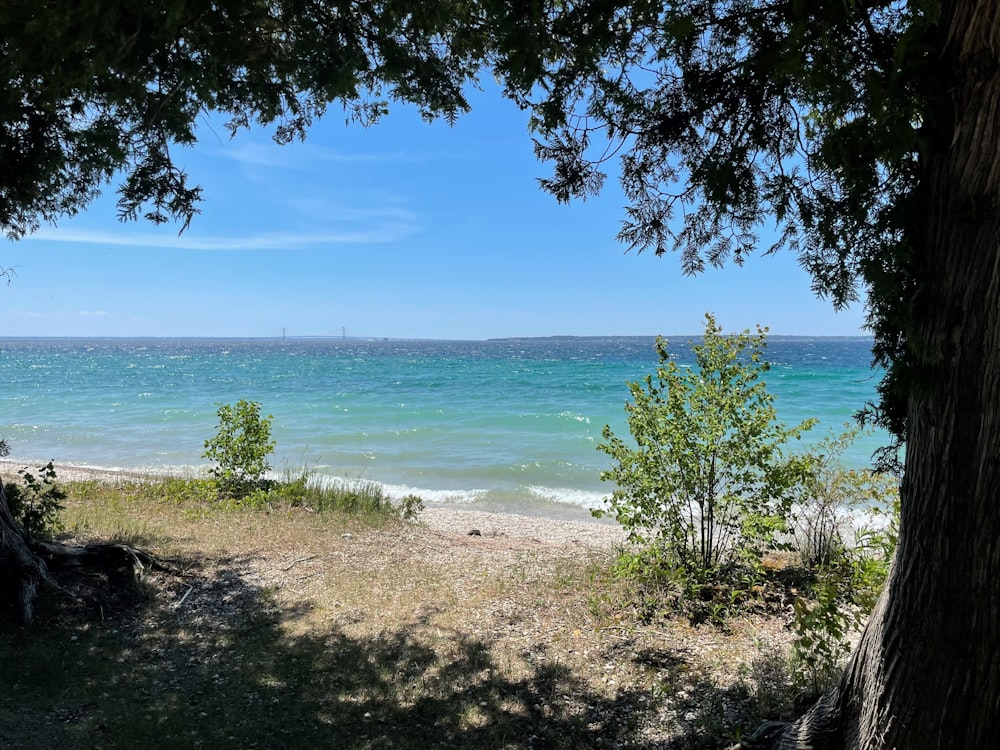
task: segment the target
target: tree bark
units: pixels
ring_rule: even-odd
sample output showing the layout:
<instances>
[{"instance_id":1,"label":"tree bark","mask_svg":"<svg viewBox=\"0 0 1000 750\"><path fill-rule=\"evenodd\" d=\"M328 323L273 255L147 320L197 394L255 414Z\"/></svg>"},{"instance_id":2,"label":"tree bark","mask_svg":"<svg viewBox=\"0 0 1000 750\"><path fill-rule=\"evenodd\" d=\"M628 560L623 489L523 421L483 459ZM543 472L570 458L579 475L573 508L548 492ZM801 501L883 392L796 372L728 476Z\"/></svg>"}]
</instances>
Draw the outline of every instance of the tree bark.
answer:
<instances>
[{"instance_id":1,"label":"tree bark","mask_svg":"<svg viewBox=\"0 0 1000 750\"><path fill-rule=\"evenodd\" d=\"M12 602L17 609L17 616L23 625L29 626L33 623L34 605L39 585L43 583L54 584L42 559L32 551L16 523L9 507L2 480L0 482L0 578L4 598Z\"/></svg>"},{"instance_id":2,"label":"tree bark","mask_svg":"<svg viewBox=\"0 0 1000 750\"><path fill-rule=\"evenodd\" d=\"M985 748L998 746L997 721L1000 716L1000 378L1000 62L1000 0L957 0L943 3L939 32L940 102L929 102L928 143L921 181L924 217L914 241L914 330L907 332L916 381L908 402L908 425L899 543L887 587L838 686L819 701L809 713L780 736L776 748L863 749Z\"/></svg>"}]
</instances>

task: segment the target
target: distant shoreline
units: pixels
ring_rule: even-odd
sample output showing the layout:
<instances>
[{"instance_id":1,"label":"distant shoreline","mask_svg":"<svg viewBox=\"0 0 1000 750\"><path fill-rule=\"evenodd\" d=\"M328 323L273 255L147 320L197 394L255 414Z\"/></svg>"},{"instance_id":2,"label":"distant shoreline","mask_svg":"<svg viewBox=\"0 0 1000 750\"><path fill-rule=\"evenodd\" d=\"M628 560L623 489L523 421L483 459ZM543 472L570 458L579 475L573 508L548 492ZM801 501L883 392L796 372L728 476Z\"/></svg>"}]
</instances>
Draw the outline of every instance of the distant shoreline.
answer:
<instances>
[{"instance_id":1,"label":"distant shoreline","mask_svg":"<svg viewBox=\"0 0 1000 750\"><path fill-rule=\"evenodd\" d=\"M503 343L525 341L580 342L616 339L643 339L654 340L658 337L677 340L698 339L702 337L702 333L681 334L668 334L551 335L474 338L438 338L378 336L299 335L245 336L201 335L71 336L7 335L0 335L0 344L5 341L118 341L129 342L156 341L160 342L175 341L231 342L317 341L360 343L426 342L433 343ZM860 340L875 341L871 335L853 334L782 334L768 333L767 340L793 341L798 340Z\"/></svg>"}]
</instances>

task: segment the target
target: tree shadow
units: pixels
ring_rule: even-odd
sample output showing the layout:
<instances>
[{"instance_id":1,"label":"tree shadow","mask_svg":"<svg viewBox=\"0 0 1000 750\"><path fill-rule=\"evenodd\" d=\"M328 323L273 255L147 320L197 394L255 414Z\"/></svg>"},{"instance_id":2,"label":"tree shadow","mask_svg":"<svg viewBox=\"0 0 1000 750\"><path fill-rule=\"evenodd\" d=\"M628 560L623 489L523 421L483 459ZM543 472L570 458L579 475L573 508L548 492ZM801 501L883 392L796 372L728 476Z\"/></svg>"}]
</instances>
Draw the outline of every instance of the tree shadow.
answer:
<instances>
[{"instance_id":1,"label":"tree shadow","mask_svg":"<svg viewBox=\"0 0 1000 750\"><path fill-rule=\"evenodd\" d=\"M533 643L515 665L498 659L489 640L434 626L434 610L421 611L402 627L360 637L334 622L320 629L294 627L310 611L308 602L296 610L278 606L272 591L256 579L246 557L218 561L193 578L158 578L145 605L104 614L104 619L68 617L41 633L6 633L0 648L0 668L9 678L9 689L0 696L0 748L108 748L113 747L202 748L713 748L731 736L732 707L747 702L745 687L689 686L668 701L676 718L671 736L647 733L661 718L664 702L651 700L647 690L623 689L610 698L562 663L544 644ZM683 673L684 655L646 651L638 657L659 669Z\"/></svg>"},{"instance_id":2,"label":"tree shadow","mask_svg":"<svg viewBox=\"0 0 1000 750\"><path fill-rule=\"evenodd\" d=\"M610 700L594 693L541 648L535 647L527 670L497 663L489 642L442 630L436 644L415 634L426 631L428 611L417 616L411 624L367 638L350 637L342 627L330 626L321 633L289 635L290 625L306 614L306 604L298 612L276 606L269 591L248 577L245 559L218 563L209 575L165 582L156 601L127 618L122 612L101 622L67 618L42 633L8 633L0 667L13 678L0 706L0 747L88 748L133 745L162 748L269 748L314 747L360 748L507 747L549 748L638 746L630 733L638 718L629 694Z\"/></svg>"}]
</instances>

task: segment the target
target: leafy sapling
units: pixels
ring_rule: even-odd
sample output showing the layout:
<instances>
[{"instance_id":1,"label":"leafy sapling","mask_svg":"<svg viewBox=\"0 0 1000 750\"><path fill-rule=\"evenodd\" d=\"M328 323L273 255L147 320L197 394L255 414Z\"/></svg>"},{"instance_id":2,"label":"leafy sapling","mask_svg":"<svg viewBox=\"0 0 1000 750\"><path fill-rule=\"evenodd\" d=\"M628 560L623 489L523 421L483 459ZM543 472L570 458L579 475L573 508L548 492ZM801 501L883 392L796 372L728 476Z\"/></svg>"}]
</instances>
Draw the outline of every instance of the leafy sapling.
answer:
<instances>
[{"instance_id":1,"label":"leafy sapling","mask_svg":"<svg viewBox=\"0 0 1000 750\"><path fill-rule=\"evenodd\" d=\"M217 410L218 424L216 435L205 442L205 451L202 457L216 462L210 472L216 480L221 495L237 499L244 499L257 490L263 489L267 486L266 475L271 468L268 459L276 446L271 437L271 415L261 417L259 402L241 400L234 405L222 404Z\"/></svg>"},{"instance_id":2,"label":"leafy sapling","mask_svg":"<svg viewBox=\"0 0 1000 750\"><path fill-rule=\"evenodd\" d=\"M806 460L785 454L784 445L815 424L811 419L789 430L779 422L763 377L769 368L764 358L765 330L758 327L757 334L724 335L712 315L707 315L703 343L693 346L694 367L681 366L669 353L665 339L656 340L660 366L642 382L629 383L632 402L626 405L632 442L627 443L606 426L599 449L611 456L614 465L601 478L615 485L607 511L620 522L651 567L670 566L698 580L732 563L755 563L786 529L795 486L806 477Z\"/></svg>"}]
</instances>

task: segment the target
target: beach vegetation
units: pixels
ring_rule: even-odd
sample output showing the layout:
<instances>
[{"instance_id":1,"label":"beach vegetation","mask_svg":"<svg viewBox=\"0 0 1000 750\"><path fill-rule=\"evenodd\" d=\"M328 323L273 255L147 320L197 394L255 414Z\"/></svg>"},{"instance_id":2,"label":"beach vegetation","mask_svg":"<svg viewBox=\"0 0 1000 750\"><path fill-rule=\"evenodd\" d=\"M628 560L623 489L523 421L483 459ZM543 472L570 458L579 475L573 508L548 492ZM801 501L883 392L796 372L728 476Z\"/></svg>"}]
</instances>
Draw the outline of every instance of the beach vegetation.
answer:
<instances>
[{"instance_id":1,"label":"beach vegetation","mask_svg":"<svg viewBox=\"0 0 1000 750\"><path fill-rule=\"evenodd\" d=\"M793 605L792 673L798 685L817 696L834 685L859 635L871 616L888 579L898 537L899 506L898 501L883 510L884 515L871 525L862 526L857 529L853 543L839 547L834 558L813 569L808 584L796 593Z\"/></svg>"},{"instance_id":2,"label":"beach vegetation","mask_svg":"<svg viewBox=\"0 0 1000 750\"><path fill-rule=\"evenodd\" d=\"M4 493L10 511L16 524L28 542L51 538L61 529L60 515L66 495L62 487L58 484L56 471L51 461L35 470L24 468L18 471L20 482L4 482Z\"/></svg>"},{"instance_id":3,"label":"beach vegetation","mask_svg":"<svg viewBox=\"0 0 1000 750\"><path fill-rule=\"evenodd\" d=\"M806 584L796 591L793 609L792 673L798 685L816 696L834 685L860 633L869 619L886 584L898 541L900 506L897 478L890 474L846 469L834 459L857 431L853 429L834 439L823 441L830 451L816 455L816 470L805 505L799 509L795 525L797 550L808 575Z\"/></svg>"},{"instance_id":4,"label":"beach vegetation","mask_svg":"<svg viewBox=\"0 0 1000 750\"><path fill-rule=\"evenodd\" d=\"M358 516L396 516L409 520L415 518L423 507L423 501L419 496L411 494L396 502L387 492L381 483L360 479L323 479L303 470L275 482L267 492L260 493L257 498L260 503L283 504L293 508L305 508L313 511L342 513Z\"/></svg>"},{"instance_id":5,"label":"beach vegetation","mask_svg":"<svg viewBox=\"0 0 1000 750\"><path fill-rule=\"evenodd\" d=\"M274 452L275 444L271 437L272 416L261 417L261 403L241 399L235 404L221 404L217 411L218 422L216 434L205 442L203 457L215 463L209 472L215 479L220 495L241 501L266 489L268 485L267 474L271 468L267 458Z\"/></svg>"},{"instance_id":6,"label":"beach vegetation","mask_svg":"<svg viewBox=\"0 0 1000 750\"><path fill-rule=\"evenodd\" d=\"M513 747L719 747L750 731L763 718L790 715L785 629L774 642L760 637L769 620L758 615L727 631L663 619L641 621L634 612L633 582L610 575L603 562L607 549L573 542L571 529L551 543L532 526L478 539L388 517L379 522L338 512L310 512L305 506L261 509L209 501L197 492L184 501L175 482L166 497L159 477L124 476L104 482L67 482L66 528L81 546L111 540L141 544L178 571L143 570L140 586L120 577L75 599L40 596L39 621L47 625L29 633L14 629L0 640L0 655L13 697L0 713L0 737L5 747L355 747L363 744L408 749L455 747L484 750Z\"/></svg>"},{"instance_id":7,"label":"beach vegetation","mask_svg":"<svg viewBox=\"0 0 1000 750\"><path fill-rule=\"evenodd\" d=\"M851 552L855 531L873 526L893 526L898 523L899 477L891 472L878 472L867 469L849 468L842 455L863 432L859 425L846 425L839 435L830 434L808 451L809 469L800 488L793 514L791 529L795 547L807 567L816 570L833 566Z\"/></svg>"},{"instance_id":8,"label":"beach vegetation","mask_svg":"<svg viewBox=\"0 0 1000 750\"><path fill-rule=\"evenodd\" d=\"M766 329L726 336L712 315L707 315L703 341L692 346L695 362L688 368L670 355L666 340L657 339L659 362L656 372L628 385L632 399L626 406L631 441L624 440L605 425L599 449L610 455L613 465L601 477L614 486L606 509L596 510L596 515L610 514L626 529L630 546L618 565L630 574L659 577L670 571L699 586L725 570L758 566L764 552L775 548L781 535L788 531L792 503L809 470L808 459L788 451L788 444L814 425L814 419L788 429L779 421L764 378L769 366L764 357Z\"/></svg>"}]
</instances>

